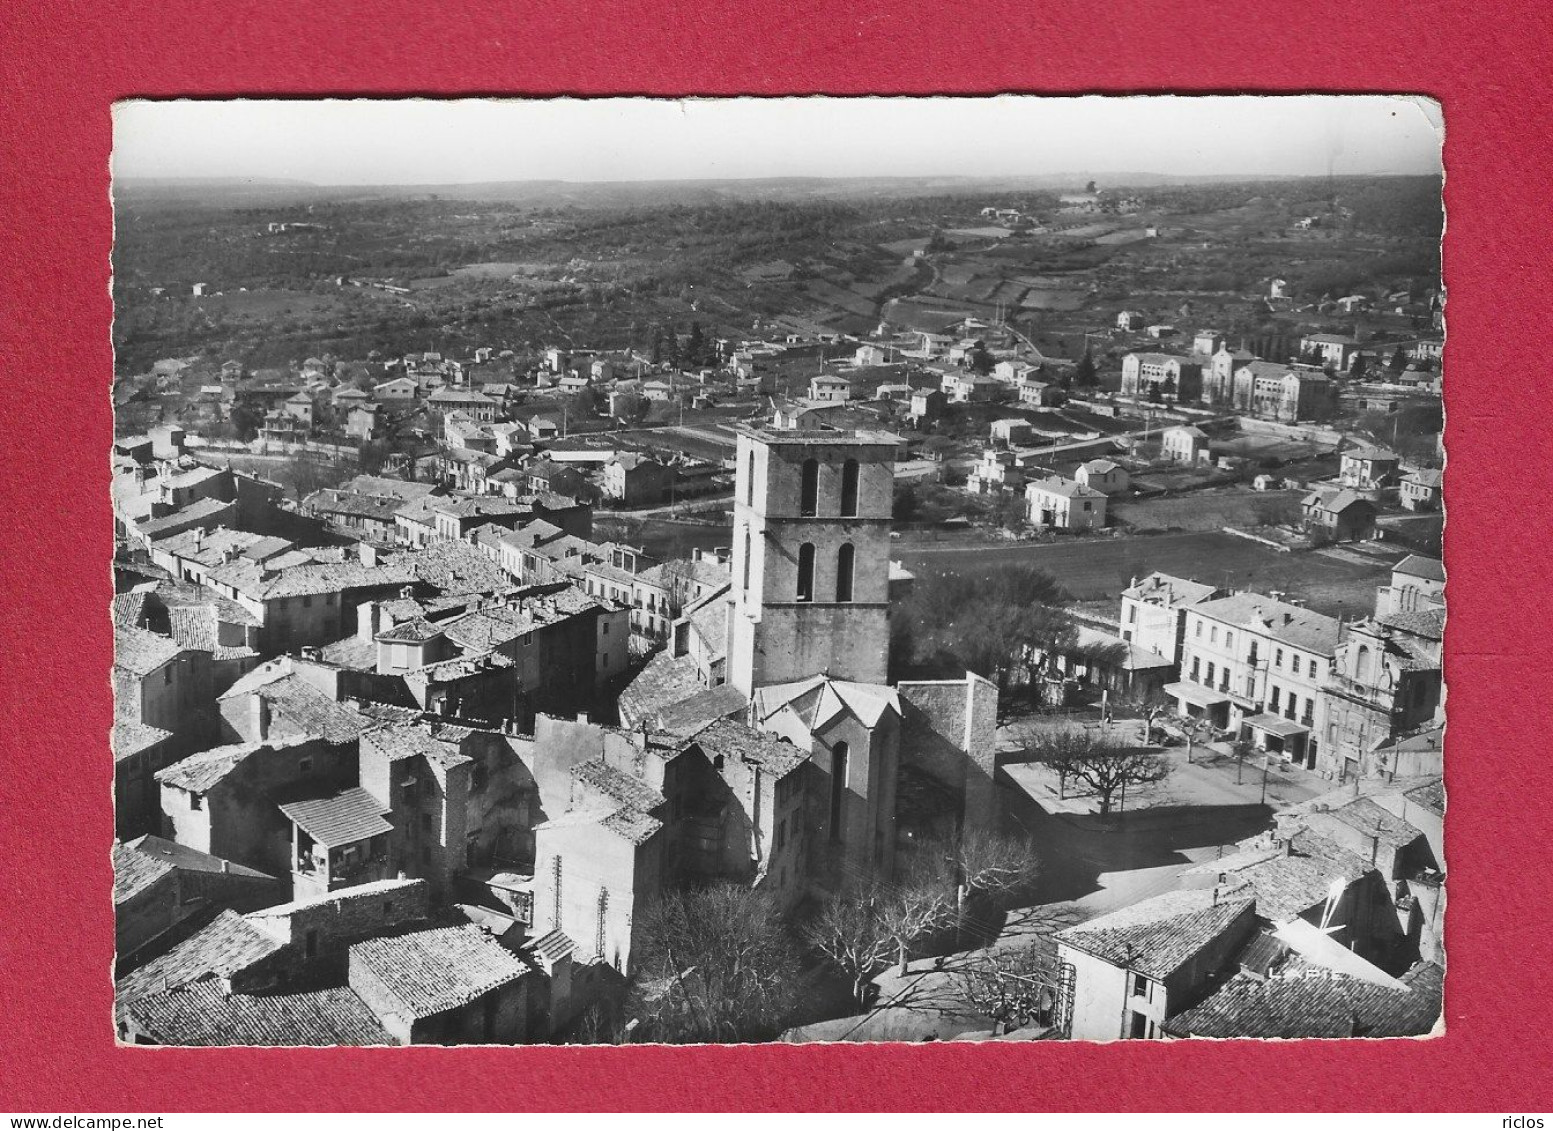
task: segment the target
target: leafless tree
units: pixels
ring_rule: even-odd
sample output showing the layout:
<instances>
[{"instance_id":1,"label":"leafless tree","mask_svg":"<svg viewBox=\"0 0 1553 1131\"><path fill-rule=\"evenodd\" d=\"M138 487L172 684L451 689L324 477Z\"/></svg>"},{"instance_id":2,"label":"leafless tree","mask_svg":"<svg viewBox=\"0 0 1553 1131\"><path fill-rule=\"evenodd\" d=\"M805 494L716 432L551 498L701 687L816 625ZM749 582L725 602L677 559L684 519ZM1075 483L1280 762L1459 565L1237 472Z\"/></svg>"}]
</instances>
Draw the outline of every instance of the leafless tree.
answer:
<instances>
[{"instance_id":1,"label":"leafless tree","mask_svg":"<svg viewBox=\"0 0 1553 1131\"><path fill-rule=\"evenodd\" d=\"M992 1018L1005 1033L1032 1023L1052 1023L1058 1003L1058 973L1054 963L1043 946L1033 944L1014 950L981 952L959 972L958 977L964 998L980 1013Z\"/></svg>"},{"instance_id":2,"label":"leafless tree","mask_svg":"<svg viewBox=\"0 0 1553 1131\"><path fill-rule=\"evenodd\" d=\"M1040 871L1040 860L1029 840L989 831L978 830L964 833L953 845L948 855L960 888L966 893L993 896L1023 888L1035 880Z\"/></svg>"},{"instance_id":3,"label":"leafless tree","mask_svg":"<svg viewBox=\"0 0 1553 1131\"><path fill-rule=\"evenodd\" d=\"M859 1006L866 1003L868 985L873 976L886 967L897 949L873 898L838 895L827 900L820 912L806 927L804 933L806 940L851 981L853 995Z\"/></svg>"},{"instance_id":4,"label":"leafless tree","mask_svg":"<svg viewBox=\"0 0 1553 1131\"><path fill-rule=\"evenodd\" d=\"M1151 748L1120 746L1101 736L1075 730L1055 733L1042 739L1037 749L1040 759L1057 771L1064 784L1071 779L1089 786L1099 798L1101 817L1109 816L1115 795L1125 787L1157 783L1166 779L1174 767L1168 758Z\"/></svg>"},{"instance_id":5,"label":"leafless tree","mask_svg":"<svg viewBox=\"0 0 1553 1131\"><path fill-rule=\"evenodd\" d=\"M1143 733L1143 743L1150 746L1153 742L1153 734L1157 721L1169 713L1173 705L1171 699L1156 688L1139 693L1135 693L1120 700L1118 705L1139 715L1144 724Z\"/></svg>"},{"instance_id":6,"label":"leafless tree","mask_svg":"<svg viewBox=\"0 0 1553 1131\"><path fill-rule=\"evenodd\" d=\"M631 1012L651 1039L671 1043L752 1041L772 1038L788 1024L795 1010L798 979L797 953L773 901L763 893L734 884L721 884L694 891L667 893L648 909L640 921L640 969L630 1000Z\"/></svg>"}]
</instances>

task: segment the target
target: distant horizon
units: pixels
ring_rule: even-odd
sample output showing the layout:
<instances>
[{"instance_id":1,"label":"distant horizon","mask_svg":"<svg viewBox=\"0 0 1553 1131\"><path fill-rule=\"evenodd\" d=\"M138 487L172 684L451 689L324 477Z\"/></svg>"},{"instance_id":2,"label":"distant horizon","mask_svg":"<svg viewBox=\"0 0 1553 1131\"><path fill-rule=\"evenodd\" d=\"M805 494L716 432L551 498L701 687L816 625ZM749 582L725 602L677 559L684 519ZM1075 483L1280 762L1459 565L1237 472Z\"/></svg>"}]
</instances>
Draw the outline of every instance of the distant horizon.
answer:
<instances>
[{"instance_id":1,"label":"distant horizon","mask_svg":"<svg viewBox=\"0 0 1553 1131\"><path fill-rule=\"evenodd\" d=\"M318 188L403 188L534 183L600 184L845 180L1181 177L1242 180L1351 176L1439 175L1442 171L1440 109L1429 99L1402 95L1136 96L997 96L982 97L650 99L646 98L544 99L127 100L114 106L113 175L118 180L282 182Z\"/></svg>"},{"instance_id":2,"label":"distant horizon","mask_svg":"<svg viewBox=\"0 0 1553 1131\"><path fill-rule=\"evenodd\" d=\"M1144 177L1167 181L1207 180L1232 182L1268 180L1318 180L1323 179L1440 177L1442 172L1248 173L1230 172L1211 174L1173 174L1150 170L1100 173L1092 170L1061 171L1046 173L996 173L980 174L930 173L907 175L838 175L800 174L759 176L628 178L608 180L587 180L558 177L505 178L482 181L400 182L350 182L324 183L296 178L253 175L185 175L181 176L133 175L115 177L118 184L243 184L335 189L400 189L477 188L487 185L598 185L747 184L792 181L842 182L851 181L975 181L1028 179L1053 181L1067 177L1082 189L1080 182L1105 176L1112 179L1111 185L1097 183L1096 192L1127 183L1127 178Z\"/></svg>"}]
</instances>

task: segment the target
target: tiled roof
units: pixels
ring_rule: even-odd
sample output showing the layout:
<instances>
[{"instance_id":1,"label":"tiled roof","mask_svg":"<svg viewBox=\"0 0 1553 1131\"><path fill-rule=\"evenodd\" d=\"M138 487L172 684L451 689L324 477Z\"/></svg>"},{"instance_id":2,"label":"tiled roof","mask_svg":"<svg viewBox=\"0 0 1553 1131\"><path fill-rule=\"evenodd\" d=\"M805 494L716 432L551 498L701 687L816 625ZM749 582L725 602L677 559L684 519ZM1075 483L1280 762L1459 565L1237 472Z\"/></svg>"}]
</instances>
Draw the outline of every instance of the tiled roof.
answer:
<instances>
[{"instance_id":1,"label":"tiled roof","mask_svg":"<svg viewBox=\"0 0 1553 1131\"><path fill-rule=\"evenodd\" d=\"M1163 981L1232 928L1256 903L1246 891L1221 892L1215 888L1168 892L1065 930L1057 935L1059 941L1112 964L1137 971Z\"/></svg>"},{"instance_id":2,"label":"tiled roof","mask_svg":"<svg viewBox=\"0 0 1553 1131\"><path fill-rule=\"evenodd\" d=\"M354 494L332 489L325 489L313 493L304 500L304 508L320 516L341 516L366 518L392 525L396 511L403 504L397 499L360 494Z\"/></svg>"},{"instance_id":3,"label":"tiled roof","mask_svg":"<svg viewBox=\"0 0 1553 1131\"><path fill-rule=\"evenodd\" d=\"M1405 481L1412 482L1428 488L1440 488L1443 478L1443 474L1439 469L1421 468L1409 472L1405 477Z\"/></svg>"},{"instance_id":4,"label":"tiled roof","mask_svg":"<svg viewBox=\"0 0 1553 1131\"><path fill-rule=\"evenodd\" d=\"M662 711L703 691L695 661L690 655L675 657L667 650L655 654L642 669L620 693L617 706L622 723L629 727L635 727L649 721Z\"/></svg>"},{"instance_id":5,"label":"tiled roof","mask_svg":"<svg viewBox=\"0 0 1553 1131\"><path fill-rule=\"evenodd\" d=\"M157 772L154 777L159 783L171 785L196 793L203 793L222 780L249 757L265 748L278 749L301 744L307 738L293 738L277 741L231 744L214 748L191 755Z\"/></svg>"},{"instance_id":6,"label":"tiled roof","mask_svg":"<svg viewBox=\"0 0 1553 1131\"><path fill-rule=\"evenodd\" d=\"M171 732L130 719L116 720L113 728L111 743L116 761L139 753L173 736Z\"/></svg>"},{"instance_id":7,"label":"tiled roof","mask_svg":"<svg viewBox=\"0 0 1553 1131\"><path fill-rule=\"evenodd\" d=\"M320 844L330 848L351 844L391 832L394 827L382 818L387 810L363 788L351 787L316 796L286 801L278 805L281 811Z\"/></svg>"},{"instance_id":8,"label":"tiled roof","mask_svg":"<svg viewBox=\"0 0 1553 1131\"><path fill-rule=\"evenodd\" d=\"M609 799L644 812L666 804L666 799L660 792L641 780L598 758L578 763L572 767L571 775Z\"/></svg>"},{"instance_id":9,"label":"tiled roof","mask_svg":"<svg viewBox=\"0 0 1553 1131\"><path fill-rule=\"evenodd\" d=\"M1395 452L1377 446L1362 444L1354 448L1341 453L1342 457L1363 460L1390 462L1399 461L1401 457Z\"/></svg>"},{"instance_id":10,"label":"tiled roof","mask_svg":"<svg viewBox=\"0 0 1553 1131\"><path fill-rule=\"evenodd\" d=\"M225 514L233 509L234 503L212 498L204 498L191 503L180 510L159 518L145 520L137 524L138 533L154 541L166 534L174 534L186 530L195 525Z\"/></svg>"},{"instance_id":11,"label":"tiled roof","mask_svg":"<svg viewBox=\"0 0 1553 1131\"><path fill-rule=\"evenodd\" d=\"M115 626L121 627L144 628L148 610L148 602L151 592L142 588L128 592L116 594L112 601L112 618Z\"/></svg>"},{"instance_id":12,"label":"tiled roof","mask_svg":"<svg viewBox=\"0 0 1553 1131\"><path fill-rule=\"evenodd\" d=\"M1250 370L1255 377L1274 377L1281 378L1293 372L1290 366L1283 364L1261 360L1251 360L1239 368Z\"/></svg>"},{"instance_id":13,"label":"tiled roof","mask_svg":"<svg viewBox=\"0 0 1553 1131\"><path fill-rule=\"evenodd\" d=\"M461 1007L525 975L530 967L477 927L466 924L412 932L396 936L367 940L350 946L349 959L353 971L360 964L384 990L399 1002L405 1014L418 1020Z\"/></svg>"},{"instance_id":14,"label":"tiled roof","mask_svg":"<svg viewBox=\"0 0 1553 1131\"><path fill-rule=\"evenodd\" d=\"M554 929L534 940L529 944L532 954L550 963L577 952L577 944L558 929Z\"/></svg>"},{"instance_id":15,"label":"tiled roof","mask_svg":"<svg viewBox=\"0 0 1553 1131\"><path fill-rule=\"evenodd\" d=\"M436 542L420 550L397 553L387 557L387 563L396 569L409 572L411 580L417 579L445 593L467 593L486 592L511 587L513 578L475 546L465 542Z\"/></svg>"},{"instance_id":16,"label":"tiled roof","mask_svg":"<svg viewBox=\"0 0 1553 1131\"><path fill-rule=\"evenodd\" d=\"M687 744L697 746L709 760L722 757L725 761L735 759L758 766L775 778L780 779L802 766L808 759L808 754L792 743L774 735L758 731L740 722L723 718L701 729Z\"/></svg>"},{"instance_id":17,"label":"tiled roof","mask_svg":"<svg viewBox=\"0 0 1553 1131\"><path fill-rule=\"evenodd\" d=\"M1390 613L1377 618L1381 624L1417 636L1436 641L1443 640L1445 617L1445 611L1441 609L1427 609L1414 611Z\"/></svg>"},{"instance_id":18,"label":"tiled roof","mask_svg":"<svg viewBox=\"0 0 1553 1131\"><path fill-rule=\"evenodd\" d=\"M634 845L642 845L664 827L663 822L651 815L630 807L622 807L605 818L600 823L602 827Z\"/></svg>"},{"instance_id":19,"label":"tiled roof","mask_svg":"<svg viewBox=\"0 0 1553 1131\"><path fill-rule=\"evenodd\" d=\"M1382 843L1395 847L1405 847L1424 835L1417 827L1383 808L1368 797L1360 796L1340 807L1327 811L1328 816L1367 836L1378 837ZM1311 818L1313 825L1322 814L1312 813Z\"/></svg>"},{"instance_id":20,"label":"tiled roof","mask_svg":"<svg viewBox=\"0 0 1553 1131\"><path fill-rule=\"evenodd\" d=\"M1224 874L1228 883L1247 886L1255 896L1258 915L1272 922L1279 923L1300 915L1325 901L1335 881L1342 881L1345 887L1359 877L1360 871L1342 861L1331 861L1324 858L1290 854L1279 847L1262 850L1245 851L1189 869L1191 874Z\"/></svg>"},{"instance_id":21,"label":"tiled roof","mask_svg":"<svg viewBox=\"0 0 1553 1131\"><path fill-rule=\"evenodd\" d=\"M403 585L415 580L415 574L410 569L392 564L373 566L348 561L306 564L280 570L267 569L251 561L239 560L213 568L210 574L212 580L231 586L248 597L260 600L337 593L353 589Z\"/></svg>"},{"instance_id":22,"label":"tiled roof","mask_svg":"<svg viewBox=\"0 0 1553 1131\"><path fill-rule=\"evenodd\" d=\"M1364 497L1349 489L1316 491L1304 497L1301 505L1308 506L1314 504L1319 505L1322 510L1339 513L1355 505L1361 504L1374 510L1374 504Z\"/></svg>"},{"instance_id":23,"label":"tiled roof","mask_svg":"<svg viewBox=\"0 0 1553 1131\"><path fill-rule=\"evenodd\" d=\"M273 716L283 717L304 734L317 736L332 744L349 743L374 725L345 704L340 704L296 674L286 674L251 691L266 701ZM228 691L221 699L233 698L233 691Z\"/></svg>"},{"instance_id":24,"label":"tiled roof","mask_svg":"<svg viewBox=\"0 0 1553 1131\"><path fill-rule=\"evenodd\" d=\"M147 858L160 861L179 871L198 873L217 873L251 879L278 882L274 876L157 836L145 835L128 842L126 847Z\"/></svg>"},{"instance_id":25,"label":"tiled roof","mask_svg":"<svg viewBox=\"0 0 1553 1131\"><path fill-rule=\"evenodd\" d=\"M1027 494L1044 493L1070 498L1086 499L1105 498L1104 493L1083 484L1057 477L1032 480L1026 487Z\"/></svg>"},{"instance_id":26,"label":"tiled roof","mask_svg":"<svg viewBox=\"0 0 1553 1131\"><path fill-rule=\"evenodd\" d=\"M117 627L114 634L114 666L137 676L145 676L175 658L184 650L174 639L134 627Z\"/></svg>"},{"instance_id":27,"label":"tiled roof","mask_svg":"<svg viewBox=\"0 0 1553 1131\"><path fill-rule=\"evenodd\" d=\"M1140 599L1162 598L1173 607L1197 604L1213 596L1215 586L1158 572L1154 572L1139 580L1137 584L1127 589L1124 595Z\"/></svg>"},{"instance_id":28,"label":"tiled roof","mask_svg":"<svg viewBox=\"0 0 1553 1131\"><path fill-rule=\"evenodd\" d=\"M662 709L656 717L655 727L671 734L687 736L695 734L714 721L732 717L741 717L746 713L748 702L744 694L731 684L724 684L700 692Z\"/></svg>"},{"instance_id":29,"label":"tiled roof","mask_svg":"<svg viewBox=\"0 0 1553 1131\"><path fill-rule=\"evenodd\" d=\"M376 641L388 643L423 644L443 634L443 628L431 622L422 616L417 616L392 626L377 635Z\"/></svg>"},{"instance_id":30,"label":"tiled roof","mask_svg":"<svg viewBox=\"0 0 1553 1131\"><path fill-rule=\"evenodd\" d=\"M171 863L153 854L141 852L129 844L120 842L114 844L112 857L114 874L114 901L116 905L124 903L145 891L164 877L172 875L175 869Z\"/></svg>"},{"instance_id":31,"label":"tiled roof","mask_svg":"<svg viewBox=\"0 0 1553 1131\"><path fill-rule=\"evenodd\" d=\"M225 994L219 979L210 976L163 992L143 996L122 1009L140 1031L161 1044L183 1046L368 1046L397 1044L365 1003L349 987L337 986L291 993Z\"/></svg>"},{"instance_id":32,"label":"tiled roof","mask_svg":"<svg viewBox=\"0 0 1553 1131\"><path fill-rule=\"evenodd\" d=\"M1195 612L1236 628L1249 628L1266 633L1270 638L1319 655L1333 656L1339 640L1339 622L1334 618L1260 594L1243 592L1195 605Z\"/></svg>"},{"instance_id":33,"label":"tiled roof","mask_svg":"<svg viewBox=\"0 0 1553 1131\"><path fill-rule=\"evenodd\" d=\"M433 735L429 724L415 724L392 725L375 730L363 736L361 741L363 752L372 751L380 753L391 762L420 755L443 769L468 763L472 759L460 751L458 742L446 728Z\"/></svg>"},{"instance_id":34,"label":"tiled roof","mask_svg":"<svg viewBox=\"0 0 1553 1131\"><path fill-rule=\"evenodd\" d=\"M1403 977L1404 991L1317 969L1308 969L1294 976L1263 979L1243 974L1236 975L1203 1001L1166 1021L1166 1029L1174 1034L1204 1037L1321 1038L1422 1036L1429 1033L1441 1016L1443 971L1433 964L1422 964Z\"/></svg>"},{"instance_id":35,"label":"tiled roof","mask_svg":"<svg viewBox=\"0 0 1553 1131\"><path fill-rule=\"evenodd\" d=\"M1393 573L1399 573L1441 583L1445 582L1445 575L1443 563L1440 559L1410 554L1397 563L1392 569Z\"/></svg>"},{"instance_id":36,"label":"tiled roof","mask_svg":"<svg viewBox=\"0 0 1553 1131\"><path fill-rule=\"evenodd\" d=\"M1443 778L1436 776L1403 792L1403 796L1410 802L1438 814L1443 814L1446 802Z\"/></svg>"},{"instance_id":37,"label":"tiled roof","mask_svg":"<svg viewBox=\"0 0 1553 1131\"><path fill-rule=\"evenodd\" d=\"M437 489L435 484L408 481L394 478L362 474L355 477L340 485L340 491L404 500L423 497L432 493Z\"/></svg>"},{"instance_id":38,"label":"tiled roof","mask_svg":"<svg viewBox=\"0 0 1553 1131\"><path fill-rule=\"evenodd\" d=\"M229 976L280 950L283 944L235 912L224 909L214 920L167 952L133 971L118 982L115 995L121 1005L210 975Z\"/></svg>"}]
</instances>

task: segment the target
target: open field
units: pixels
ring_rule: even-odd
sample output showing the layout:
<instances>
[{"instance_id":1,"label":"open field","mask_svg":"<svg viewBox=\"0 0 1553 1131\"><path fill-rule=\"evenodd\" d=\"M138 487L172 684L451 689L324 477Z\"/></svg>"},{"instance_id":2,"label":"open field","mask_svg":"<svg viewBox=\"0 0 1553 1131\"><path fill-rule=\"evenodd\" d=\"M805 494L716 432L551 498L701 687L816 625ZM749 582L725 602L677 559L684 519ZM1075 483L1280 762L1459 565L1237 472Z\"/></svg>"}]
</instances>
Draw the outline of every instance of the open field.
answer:
<instances>
[{"instance_id":1,"label":"open field","mask_svg":"<svg viewBox=\"0 0 1553 1131\"><path fill-rule=\"evenodd\" d=\"M1149 498L1115 503L1110 509L1111 516L1137 530L1215 531L1225 526L1253 526L1262 523L1261 513L1282 501L1286 505L1297 504L1305 493L1301 491L1273 491L1257 492L1243 489L1198 492L1187 496Z\"/></svg>"},{"instance_id":2,"label":"open field","mask_svg":"<svg viewBox=\"0 0 1553 1131\"><path fill-rule=\"evenodd\" d=\"M1328 614L1352 617L1373 609L1376 588L1389 580L1389 573L1383 565L1365 566L1311 553L1280 553L1259 544L1226 534L1205 532L1127 537L1093 541L1000 545L898 546L894 555L917 574L953 572L984 576L1009 565L1033 566L1048 572L1078 601L1093 601L1114 598L1136 578L1155 570L1212 583L1267 592L1278 590L1306 600L1312 609Z\"/></svg>"}]
</instances>

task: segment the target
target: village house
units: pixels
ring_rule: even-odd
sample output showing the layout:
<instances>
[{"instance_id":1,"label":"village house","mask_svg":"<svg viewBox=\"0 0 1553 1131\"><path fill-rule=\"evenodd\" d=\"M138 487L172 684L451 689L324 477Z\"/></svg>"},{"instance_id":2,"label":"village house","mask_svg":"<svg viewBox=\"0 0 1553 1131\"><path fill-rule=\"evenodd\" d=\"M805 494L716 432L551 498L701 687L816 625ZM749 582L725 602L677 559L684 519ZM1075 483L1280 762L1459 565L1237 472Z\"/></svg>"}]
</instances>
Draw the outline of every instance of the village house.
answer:
<instances>
[{"instance_id":1,"label":"village house","mask_svg":"<svg viewBox=\"0 0 1553 1131\"><path fill-rule=\"evenodd\" d=\"M351 408L346 416L344 430L347 436L360 441L365 442L379 438L386 430L386 423L376 405L364 405Z\"/></svg>"},{"instance_id":2,"label":"village house","mask_svg":"<svg viewBox=\"0 0 1553 1131\"><path fill-rule=\"evenodd\" d=\"M1011 417L993 421L990 427L990 435L993 442L1009 447L1029 442L1034 434L1034 427L1029 421L1021 417Z\"/></svg>"},{"instance_id":3,"label":"village house","mask_svg":"<svg viewBox=\"0 0 1553 1131\"><path fill-rule=\"evenodd\" d=\"M974 464L967 478L966 489L970 494L996 494L1005 490L1020 490L1024 484L1024 474L1016 468L1016 454L1005 449L989 448L984 451L981 459Z\"/></svg>"},{"instance_id":4,"label":"village house","mask_svg":"<svg viewBox=\"0 0 1553 1131\"><path fill-rule=\"evenodd\" d=\"M951 403L990 403L1003 399L1008 390L1006 386L995 378L970 372L947 372L942 376L941 389Z\"/></svg>"},{"instance_id":5,"label":"village house","mask_svg":"<svg viewBox=\"0 0 1553 1131\"><path fill-rule=\"evenodd\" d=\"M675 477L674 466L643 455L625 452L603 466L602 488L605 498L618 501L628 506L649 505L666 501L671 494Z\"/></svg>"},{"instance_id":6,"label":"village house","mask_svg":"<svg viewBox=\"0 0 1553 1131\"><path fill-rule=\"evenodd\" d=\"M488 425L481 423L462 411L450 411L443 419L443 441L449 447L494 455L496 444L495 435Z\"/></svg>"},{"instance_id":7,"label":"village house","mask_svg":"<svg viewBox=\"0 0 1553 1131\"><path fill-rule=\"evenodd\" d=\"M947 396L940 389L924 389L913 391L910 398L909 418L916 427L925 421L930 421L942 416L947 402Z\"/></svg>"},{"instance_id":8,"label":"village house","mask_svg":"<svg viewBox=\"0 0 1553 1131\"><path fill-rule=\"evenodd\" d=\"M392 878L242 914L227 910L166 953L119 979L115 992L118 1036L131 1044L168 1045L346 1046L507 1043L544 1038L576 1011L570 999L570 942L561 936L534 938L510 948L461 913L434 911L425 882Z\"/></svg>"},{"instance_id":9,"label":"village house","mask_svg":"<svg viewBox=\"0 0 1553 1131\"><path fill-rule=\"evenodd\" d=\"M257 431L259 439L267 444L292 445L305 443L311 427L297 415L282 408L267 412Z\"/></svg>"},{"instance_id":10,"label":"village house","mask_svg":"<svg viewBox=\"0 0 1553 1131\"><path fill-rule=\"evenodd\" d=\"M413 403L419 392L419 387L413 378L401 377L373 385L372 398L379 402L404 404Z\"/></svg>"},{"instance_id":11,"label":"village house","mask_svg":"<svg viewBox=\"0 0 1553 1131\"><path fill-rule=\"evenodd\" d=\"M1120 635L1123 640L1178 664L1186 628L1184 609L1227 595L1224 589L1196 581L1155 572L1140 580L1135 578L1121 596Z\"/></svg>"},{"instance_id":12,"label":"village house","mask_svg":"<svg viewBox=\"0 0 1553 1131\"><path fill-rule=\"evenodd\" d=\"M162 938L187 919L225 908L246 912L285 900L285 885L272 876L154 835L142 835L113 845L115 953L119 963L134 963L137 953Z\"/></svg>"},{"instance_id":13,"label":"village house","mask_svg":"<svg viewBox=\"0 0 1553 1131\"><path fill-rule=\"evenodd\" d=\"M532 460L522 469L526 477L528 492L533 494L550 493L576 497L591 489L586 476L575 466L545 458Z\"/></svg>"},{"instance_id":14,"label":"village house","mask_svg":"<svg viewBox=\"0 0 1553 1131\"><path fill-rule=\"evenodd\" d=\"M1028 482L1025 489L1030 524L1038 528L1077 532L1100 529L1105 526L1107 498L1103 493L1077 482L1056 477L1049 477Z\"/></svg>"},{"instance_id":15,"label":"village house","mask_svg":"<svg viewBox=\"0 0 1553 1131\"><path fill-rule=\"evenodd\" d=\"M496 402L478 390L443 387L431 393L427 400L428 406L443 413L462 413L481 424L494 422L497 406Z\"/></svg>"},{"instance_id":16,"label":"village house","mask_svg":"<svg viewBox=\"0 0 1553 1131\"><path fill-rule=\"evenodd\" d=\"M1205 997L1221 967L1253 934L1257 925L1255 898L1243 890L1212 888L1168 892L1100 916L1057 934L1058 960L1073 967L1070 1037L1077 1040L1162 1039L1166 1020Z\"/></svg>"},{"instance_id":17,"label":"village house","mask_svg":"<svg viewBox=\"0 0 1553 1131\"><path fill-rule=\"evenodd\" d=\"M850 400L852 390L850 382L835 376L821 374L811 379L807 395L811 401L825 404L844 403Z\"/></svg>"},{"instance_id":18,"label":"village house","mask_svg":"<svg viewBox=\"0 0 1553 1131\"><path fill-rule=\"evenodd\" d=\"M1111 460L1101 459L1093 459L1081 464L1074 473L1074 481L1108 496L1126 492L1130 486L1130 477L1128 471Z\"/></svg>"},{"instance_id":19,"label":"village house","mask_svg":"<svg viewBox=\"0 0 1553 1131\"><path fill-rule=\"evenodd\" d=\"M1399 501L1404 508L1411 511L1435 511L1441 508L1443 472L1432 468L1419 468L1404 472L1400 482Z\"/></svg>"},{"instance_id":20,"label":"village house","mask_svg":"<svg viewBox=\"0 0 1553 1131\"><path fill-rule=\"evenodd\" d=\"M553 418L541 415L537 415L528 419L527 426L530 438L537 441L554 440L560 433L560 424Z\"/></svg>"},{"instance_id":21,"label":"village house","mask_svg":"<svg viewBox=\"0 0 1553 1131\"><path fill-rule=\"evenodd\" d=\"M1383 448L1363 444L1342 453L1338 481L1342 486L1358 492L1379 491L1397 485L1401 457L1396 453Z\"/></svg>"},{"instance_id":22,"label":"village house","mask_svg":"<svg viewBox=\"0 0 1553 1131\"><path fill-rule=\"evenodd\" d=\"M1314 768L1317 761L1318 710L1342 630L1338 620L1279 599L1281 595L1241 592L1186 607L1180 661L1180 680L1163 690L1177 701L1179 714L1204 719L1215 727L1283 755L1287 760Z\"/></svg>"},{"instance_id":23,"label":"village house","mask_svg":"<svg viewBox=\"0 0 1553 1131\"><path fill-rule=\"evenodd\" d=\"M1311 493L1303 499L1301 505L1306 527L1335 541L1357 541L1369 538L1374 532L1377 511L1375 505L1366 498L1349 489L1336 490L1319 490Z\"/></svg>"},{"instance_id":24,"label":"village house","mask_svg":"<svg viewBox=\"0 0 1553 1131\"><path fill-rule=\"evenodd\" d=\"M1029 407L1051 407L1061 405L1066 399L1067 394L1056 382L1045 382L1033 379L1028 376L1019 382L1016 388L1019 403Z\"/></svg>"}]
</instances>

